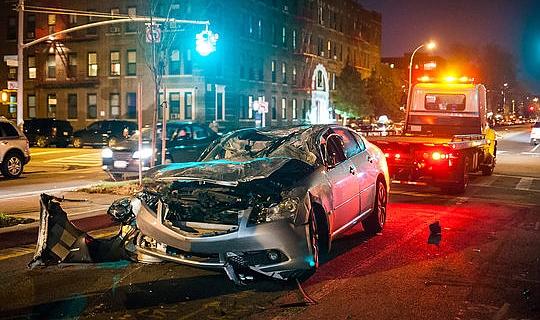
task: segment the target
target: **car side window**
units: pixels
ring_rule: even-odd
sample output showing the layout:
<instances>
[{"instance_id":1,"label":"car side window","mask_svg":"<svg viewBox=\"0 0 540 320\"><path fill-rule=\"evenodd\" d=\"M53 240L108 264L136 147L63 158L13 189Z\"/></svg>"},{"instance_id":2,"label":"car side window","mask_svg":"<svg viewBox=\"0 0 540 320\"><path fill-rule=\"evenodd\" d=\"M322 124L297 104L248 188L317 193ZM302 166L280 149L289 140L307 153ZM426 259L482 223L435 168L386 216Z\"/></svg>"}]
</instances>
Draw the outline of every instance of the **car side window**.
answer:
<instances>
[{"instance_id":1,"label":"car side window","mask_svg":"<svg viewBox=\"0 0 540 320\"><path fill-rule=\"evenodd\" d=\"M349 130L341 129L334 129L335 133L342 137L343 141L343 148L346 158L350 158L359 153L363 151L363 150L359 145L357 140Z\"/></svg>"},{"instance_id":2,"label":"car side window","mask_svg":"<svg viewBox=\"0 0 540 320\"><path fill-rule=\"evenodd\" d=\"M205 129L205 128L202 127L197 125L194 125L192 129L193 129L193 139L195 140L199 140L204 139L208 137L208 135Z\"/></svg>"},{"instance_id":3,"label":"car side window","mask_svg":"<svg viewBox=\"0 0 540 320\"><path fill-rule=\"evenodd\" d=\"M0 137L4 138L7 137L18 137L19 135L16 129L11 125L7 123L0 122Z\"/></svg>"}]
</instances>

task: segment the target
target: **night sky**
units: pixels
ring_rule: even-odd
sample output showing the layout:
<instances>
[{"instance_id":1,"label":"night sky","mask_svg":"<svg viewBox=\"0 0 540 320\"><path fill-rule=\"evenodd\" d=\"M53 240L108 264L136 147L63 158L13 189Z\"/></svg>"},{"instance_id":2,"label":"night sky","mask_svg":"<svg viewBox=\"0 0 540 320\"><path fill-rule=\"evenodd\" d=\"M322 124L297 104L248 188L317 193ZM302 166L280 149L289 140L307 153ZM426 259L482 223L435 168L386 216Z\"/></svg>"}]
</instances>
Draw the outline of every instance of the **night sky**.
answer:
<instances>
[{"instance_id":1,"label":"night sky","mask_svg":"<svg viewBox=\"0 0 540 320\"><path fill-rule=\"evenodd\" d=\"M398 57L413 50L419 45L434 40L437 44L437 49L433 50L434 55L445 57L445 53L453 44L482 45L490 43L496 43L512 54L517 64L519 80L527 85L531 93L540 94L540 0L361 0L357 0L365 9L379 12L382 16L382 57Z\"/></svg>"}]
</instances>

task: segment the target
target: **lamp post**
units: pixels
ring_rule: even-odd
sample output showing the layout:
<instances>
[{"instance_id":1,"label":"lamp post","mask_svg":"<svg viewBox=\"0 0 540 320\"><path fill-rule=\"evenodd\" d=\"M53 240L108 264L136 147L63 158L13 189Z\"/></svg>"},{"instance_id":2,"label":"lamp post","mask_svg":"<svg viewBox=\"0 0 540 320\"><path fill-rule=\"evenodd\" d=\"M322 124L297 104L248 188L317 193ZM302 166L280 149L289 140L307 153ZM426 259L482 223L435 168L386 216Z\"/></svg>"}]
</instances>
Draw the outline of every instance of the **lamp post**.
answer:
<instances>
[{"instance_id":1,"label":"lamp post","mask_svg":"<svg viewBox=\"0 0 540 320\"><path fill-rule=\"evenodd\" d=\"M409 109L410 105L411 96L412 82L412 70L413 60L416 53L419 50L425 46L429 49L433 49L435 47L435 43L434 42L431 42L420 45L412 52L410 59L409 66L408 85L407 104L407 109Z\"/></svg>"}]
</instances>

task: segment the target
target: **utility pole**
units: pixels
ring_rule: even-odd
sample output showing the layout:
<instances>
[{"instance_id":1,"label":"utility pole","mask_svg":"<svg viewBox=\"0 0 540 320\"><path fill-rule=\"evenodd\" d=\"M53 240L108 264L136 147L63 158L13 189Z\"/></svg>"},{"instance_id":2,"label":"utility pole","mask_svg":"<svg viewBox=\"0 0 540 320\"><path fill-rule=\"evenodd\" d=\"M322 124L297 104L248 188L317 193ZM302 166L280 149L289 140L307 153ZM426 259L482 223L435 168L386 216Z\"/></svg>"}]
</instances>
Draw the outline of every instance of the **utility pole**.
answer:
<instances>
[{"instance_id":1,"label":"utility pole","mask_svg":"<svg viewBox=\"0 0 540 320\"><path fill-rule=\"evenodd\" d=\"M24 68L23 47L24 25L24 0L19 0L18 9L18 27L17 50L18 65L17 68L17 97L16 118L16 122L18 126L22 127L23 119L23 80Z\"/></svg>"}]
</instances>

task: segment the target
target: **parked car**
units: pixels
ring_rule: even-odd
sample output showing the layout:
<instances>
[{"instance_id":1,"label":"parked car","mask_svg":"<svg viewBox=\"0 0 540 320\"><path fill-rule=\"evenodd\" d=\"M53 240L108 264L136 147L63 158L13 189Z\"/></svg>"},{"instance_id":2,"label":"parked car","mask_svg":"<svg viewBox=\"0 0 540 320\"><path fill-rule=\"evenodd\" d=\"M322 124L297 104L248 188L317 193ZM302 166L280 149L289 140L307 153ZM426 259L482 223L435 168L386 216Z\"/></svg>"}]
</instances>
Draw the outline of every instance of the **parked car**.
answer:
<instances>
[{"instance_id":1,"label":"parked car","mask_svg":"<svg viewBox=\"0 0 540 320\"><path fill-rule=\"evenodd\" d=\"M107 148L102 151L102 169L108 172L116 179L126 175L139 173L139 161L141 161L143 171L149 170L152 156L154 156L155 164L161 164L161 157L162 127L160 123L157 127L156 150L154 154L151 149L152 133L152 128L146 127L142 129L142 140L143 146L141 150L138 149L139 135L138 131L125 140L119 141L113 146ZM166 162L187 162L197 160L206 147L218 137L216 133L208 127L196 122L175 121L166 123Z\"/></svg>"},{"instance_id":2,"label":"parked car","mask_svg":"<svg viewBox=\"0 0 540 320\"><path fill-rule=\"evenodd\" d=\"M31 119L25 120L23 124L23 131L26 137L28 138L30 145L34 145L38 147L46 147L54 144L57 147L67 147L72 142L73 134L73 128L69 121L50 118L35 118Z\"/></svg>"},{"instance_id":3,"label":"parked car","mask_svg":"<svg viewBox=\"0 0 540 320\"><path fill-rule=\"evenodd\" d=\"M380 150L358 134L347 128L334 125L314 125L276 129L244 129L228 134L217 140L201 155L200 162L166 164L149 169L145 175L143 191L135 196L116 201L108 211L115 220L133 225L134 220L140 233L135 242L139 259L146 262L166 260L198 267L223 269L234 282L241 283L243 276L252 273L284 280L296 277L307 271L313 271L319 264L319 255L328 250L335 239L360 222L369 234L379 233L385 224L388 192L390 185L385 157Z\"/></svg>"},{"instance_id":4,"label":"parked car","mask_svg":"<svg viewBox=\"0 0 540 320\"><path fill-rule=\"evenodd\" d=\"M532 126L530 136L530 144L533 145L537 145L540 141L540 121L538 121Z\"/></svg>"},{"instance_id":5,"label":"parked car","mask_svg":"<svg viewBox=\"0 0 540 320\"><path fill-rule=\"evenodd\" d=\"M97 121L89 125L86 129L75 131L73 135L73 146L76 148L81 148L84 146L100 147L107 146L114 146L119 141L127 138L137 130L138 126L136 122L124 120L100 120L102 121Z\"/></svg>"},{"instance_id":6,"label":"parked car","mask_svg":"<svg viewBox=\"0 0 540 320\"><path fill-rule=\"evenodd\" d=\"M24 134L16 125L16 124L4 117L0 117L0 171L5 178L10 179L17 178L22 174L24 166L30 161L30 157L29 144L28 140Z\"/></svg>"}]
</instances>

